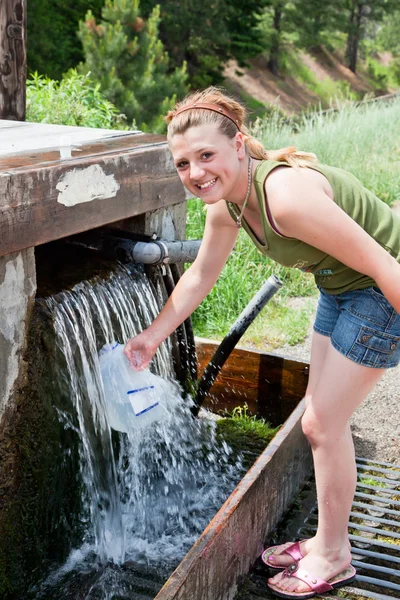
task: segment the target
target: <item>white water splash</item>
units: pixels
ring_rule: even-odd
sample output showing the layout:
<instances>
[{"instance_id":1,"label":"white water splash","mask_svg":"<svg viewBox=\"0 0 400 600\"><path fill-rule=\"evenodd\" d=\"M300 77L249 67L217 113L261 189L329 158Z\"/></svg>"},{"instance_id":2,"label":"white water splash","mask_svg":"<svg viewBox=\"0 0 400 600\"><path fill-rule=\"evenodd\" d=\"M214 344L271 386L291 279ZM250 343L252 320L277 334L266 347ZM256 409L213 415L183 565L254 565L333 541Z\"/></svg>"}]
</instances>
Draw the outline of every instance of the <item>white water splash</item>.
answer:
<instances>
[{"instance_id":1,"label":"white water splash","mask_svg":"<svg viewBox=\"0 0 400 600\"><path fill-rule=\"evenodd\" d=\"M66 377L77 414L82 476L85 486L85 502L91 515L82 547L73 550L65 564L46 581L47 588L71 571L88 568L88 561L119 564L126 560L149 565L170 563L176 565L193 544L234 487L243 471L240 463L232 464L231 451L226 444L217 443L214 423L192 418L189 399L183 401L178 384L170 397L162 399L167 416L164 420L140 432L112 435L107 419L99 370L98 349L115 339L122 343L148 326L159 312L159 299L145 277L132 276L128 268L122 267L107 279L81 283L73 289L47 301L54 318L58 346L65 358ZM165 341L158 350L152 364L155 373L169 379L174 377L170 341ZM58 408L61 420L67 425L71 418Z\"/></svg>"}]
</instances>

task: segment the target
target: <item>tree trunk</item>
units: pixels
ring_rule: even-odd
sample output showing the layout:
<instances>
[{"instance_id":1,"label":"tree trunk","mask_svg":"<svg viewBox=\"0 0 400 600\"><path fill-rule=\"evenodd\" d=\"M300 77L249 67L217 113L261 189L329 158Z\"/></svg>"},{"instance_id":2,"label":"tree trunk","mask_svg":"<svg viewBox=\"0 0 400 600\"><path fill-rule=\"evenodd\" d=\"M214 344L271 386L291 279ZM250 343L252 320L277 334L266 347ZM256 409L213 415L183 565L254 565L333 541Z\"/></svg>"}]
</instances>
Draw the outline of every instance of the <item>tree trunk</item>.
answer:
<instances>
[{"instance_id":1,"label":"tree trunk","mask_svg":"<svg viewBox=\"0 0 400 600\"><path fill-rule=\"evenodd\" d=\"M279 5L274 8L274 19L273 23L274 29L274 34L273 41L270 52L269 60L267 65L271 72L276 76L278 76L278 62L280 47L281 22L282 12L281 8Z\"/></svg>"},{"instance_id":2,"label":"tree trunk","mask_svg":"<svg viewBox=\"0 0 400 600\"><path fill-rule=\"evenodd\" d=\"M309 47L310 52L314 52L320 49L321 45L320 36L322 28L323 30L321 15L317 14L314 18L311 25L311 38L312 42Z\"/></svg>"},{"instance_id":3,"label":"tree trunk","mask_svg":"<svg viewBox=\"0 0 400 600\"><path fill-rule=\"evenodd\" d=\"M353 4L350 19L350 28L347 41L346 54L346 59L348 66L353 73L356 73L358 53L358 49L361 31L361 25L363 13L363 4L357 1Z\"/></svg>"},{"instance_id":4,"label":"tree trunk","mask_svg":"<svg viewBox=\"0 0 400 600\"><path fill-rule=\"evenodd\" d=\"M17 120L21 121L25 120L26 106L26 0L0 0L0 119Z\"/></svg>"}]
</instances>

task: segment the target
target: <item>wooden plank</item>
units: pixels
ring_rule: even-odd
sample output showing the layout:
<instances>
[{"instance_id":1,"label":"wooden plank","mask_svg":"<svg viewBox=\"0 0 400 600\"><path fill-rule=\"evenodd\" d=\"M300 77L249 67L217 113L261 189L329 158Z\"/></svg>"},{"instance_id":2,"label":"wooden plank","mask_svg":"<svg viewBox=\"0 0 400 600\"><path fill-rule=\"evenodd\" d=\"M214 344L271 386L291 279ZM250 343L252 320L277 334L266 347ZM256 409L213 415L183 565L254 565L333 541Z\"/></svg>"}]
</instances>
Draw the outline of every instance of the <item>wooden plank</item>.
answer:
<instances>
[{"instance_id":1,"label":"wooden plank","mask_svg":"<svg viewBox=\"0 0 400 600\"><path fill-rule=\"evenodd\" d=\"M233 600L239 578L248 573L250 568L262 551L264 543L292 502L312 469L312 461L310 448L301 430L301 419L304 409L304 401L302 401L236 488L157 595L155 600Z\"/></svg>"},{"instance_id":2,"label":"wooden plank","mask_svg":"<svg viewBox=\"0 0 400 600\"><path fill-rule=\"evenodd\" d=\"M1 0L0 7L0 118L21 121L25 120L26 103L26 0Z\"/></svg>"},{"instance_id":3,"label":"wooden plank","mask_svg":"<svg viewBox=\"0 0 400 600\"><path fill-rule=\"evenodd\" d=\"M213 385L205 402L205 406L211 409L226 410L230 411L235 407L247 404L250 412L263 417L274 425L281 424L290 414L304 394L307 386L309 367L307 363L282 356L255 351L242 348L235 348L225 364ZM219 343L207 340L196 338L196 347L199 372L201 373L209 362Z\"/></svg>"},{"instance_id":4,"label":"wooden plank","mask_svg":"<svg viewBox=\"0 0 400 600\"><path fill-rule=\"evenodd\" d=\"M107 140L111 138L141 134L139 131L124 131L83 127L56 125L43 123L19 122L0 120L0 153L1 157L9 155L21 154L29 152L30 154L49 149L65 149L71 146L79 150L82 143L92 142L98 140Z\"/></svg>"},{"instance_id":5,"label":"wooden plank","mask_svg":"<svg viewBox=\"0 0 400 600\"><path fill-rule=\"evenodd\" d=\"M47 163L41 158L38 166L21 166L0 172L0 256L28 247L34 246L135 216L169 205L176 204L185 200L184 189L177 174L163 136L126 136L92 144L85 147L85 154L61 161L54 152L46 154ZM68 206L69 201L77 203Z\"/></svg>"},{"instance_id":6,"label":"wooden plank","mask_svg":"<svg viewBox=\"0 0 400 600\"><path fill-rule=\"evenodd\" d=\"M68 127L64 135L62 126L48 125L49 131L46 135L42 136L42 128L40 124L24 123L16 123L13 128L5 128L0 133L0 174L21 171L29 172L33 167L48 166L59 163L64 163L72 159L84 161L87 157L134 150L142 146L154 146L160 144L166 149L166 139L164 135L144 134L140 132L122 132L110 130L99 130L88 128ZM4 147L9 149L3 153L3 138L5 142ZM25 143L25 131L27 139ZM68 144L70 146L68 155Z\"/></svg>"}]
</instances>

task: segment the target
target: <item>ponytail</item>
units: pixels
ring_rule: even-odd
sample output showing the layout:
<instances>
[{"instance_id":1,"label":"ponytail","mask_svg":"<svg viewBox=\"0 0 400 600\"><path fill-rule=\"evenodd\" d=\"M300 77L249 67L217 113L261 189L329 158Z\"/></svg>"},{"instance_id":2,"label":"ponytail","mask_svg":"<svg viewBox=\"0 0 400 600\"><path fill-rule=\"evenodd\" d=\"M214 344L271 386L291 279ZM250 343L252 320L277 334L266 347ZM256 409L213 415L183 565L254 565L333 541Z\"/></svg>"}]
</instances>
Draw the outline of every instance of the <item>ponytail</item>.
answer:
<instances>
[{"instance_id":1,"label":"ponytail","mask_svg":"<svg viewBox=\"0 0 400 600\"><path fill-rule=\"evenodd\" d=\"M254 158L262 160L270 160L287 163L290 167L309 167L316 163L318 160L315 154L307 152L299 151L294 147L292 146L275 150L266 150L263 145L248 132L246 127L242 126L241 128L246 146L250 155Z\"/></svg>"},{"instance_id":2,"label":"ponytail","mask_svg":"<svg viewBox=\"0 0 400 600\"><path fill-rule=\"evenodd\" d=\"M165 119L168 125L168 137L169 141L175 134L182 134L191 127L214 123L218 126L220 133L232 139L236 134L238 130L243 134L244 141L249 155L256 159L265 160L272 160L286 163L292 167L309 167L317 162L316 154L300 151L293 147L288 147L276 150L266 150L263 145L250 134L244 123L246 116L246 108L217 87L210 87L202 91L193 93L177 104L174 110L169 111ZM218 114L218 110L196 106L196 104L207 104L219 107L230 116ZM193 107L189 110L181 111L186 107Z\"/></svg>"}]
</instances>

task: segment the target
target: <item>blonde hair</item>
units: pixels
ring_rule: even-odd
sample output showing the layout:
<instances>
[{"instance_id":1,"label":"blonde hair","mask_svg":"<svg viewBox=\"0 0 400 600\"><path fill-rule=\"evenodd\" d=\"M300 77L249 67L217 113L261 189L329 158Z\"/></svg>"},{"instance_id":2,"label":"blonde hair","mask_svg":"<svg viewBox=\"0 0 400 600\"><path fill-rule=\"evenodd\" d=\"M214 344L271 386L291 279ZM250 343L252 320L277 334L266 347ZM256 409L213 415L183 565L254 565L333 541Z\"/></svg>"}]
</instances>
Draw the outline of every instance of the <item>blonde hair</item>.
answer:
<instances>
[{"instance_id":1,"label":"blonde hair","mask_svg":"<svg viewBox=\"0 0 400 600\"><path fill-rule=\"evenodd\" d=\"M175 109L170 111L164 119L168 125L168 141L176 134L181 134L191 127L209 124L216 124L221 134L225 135L231 139L235 136L238 130L242 133L248 153L254 158L262 160L266 159L284 162L293 167L305 167L312 166L317 160L316 154L299 151L294 147L288 147L277 150L266 150L261 143L252 136L244 124L247 114L245 107L221 89L216 87L208 87L207 89L190 94L180 102L176 104ZM220 106L232 114L237 121L237 125L226 116L205 108L194 108L176 115L176 112L185 107L196 103L206 103Z\"/></svg>"}]
</instances>

